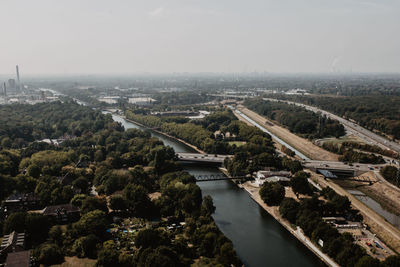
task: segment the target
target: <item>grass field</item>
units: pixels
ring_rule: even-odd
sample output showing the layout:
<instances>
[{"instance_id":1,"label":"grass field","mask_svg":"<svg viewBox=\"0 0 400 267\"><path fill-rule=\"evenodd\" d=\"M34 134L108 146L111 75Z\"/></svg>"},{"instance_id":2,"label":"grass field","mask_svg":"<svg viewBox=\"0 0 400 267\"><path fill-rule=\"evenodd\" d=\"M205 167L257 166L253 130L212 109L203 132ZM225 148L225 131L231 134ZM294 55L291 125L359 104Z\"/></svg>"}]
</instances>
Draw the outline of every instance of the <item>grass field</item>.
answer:
<instances>
[{"instance_id":1,"label":"grass field","mask_svg":"<svg viewBox=\"0 0 400 267\"><path fill-rule=\"evenodd\" d=\"M233 145L237 145L235 146L239 147L243 145L247 143L244 141L231 141L227 143L230 143L228 144L232 146Z\"/></svg>"},{"instance_id":2,"label":"grass field","mask_svg":"<svg viewBox=\"0 0 400 267\"><path fill-rule=\"evenodd\" d=\"M362 140L352 135L350 136L345 136L338 138L330 138L320 139L319 138L318 143L322 144L325 143L340 144L344 142L353 142L362 144L366 144Z\"/></svg>"}]
</instances>

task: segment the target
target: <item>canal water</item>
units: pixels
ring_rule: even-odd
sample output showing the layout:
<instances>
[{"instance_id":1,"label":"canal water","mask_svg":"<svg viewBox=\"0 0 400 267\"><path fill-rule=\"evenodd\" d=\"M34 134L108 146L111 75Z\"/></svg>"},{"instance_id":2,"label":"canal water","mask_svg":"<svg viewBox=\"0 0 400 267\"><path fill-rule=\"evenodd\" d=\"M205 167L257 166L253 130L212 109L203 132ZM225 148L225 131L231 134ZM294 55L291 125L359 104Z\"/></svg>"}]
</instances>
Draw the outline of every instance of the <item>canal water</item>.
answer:
<instances>
[{"instance_id":1,"label":"canal water","mask_svg":"<svg viewBox=\"0 0 400 267\"><path fill-rule=\"evenodd\" d=\"M215 221L219 228L233 243L238 255L246 266L254 267L275 266L326 266L323 262L309 250L254 201L250 197L247 192L239 188L230 181L198 182L204 196L209 195L213 198L216 211L213 215ZM171 146L177 152L195 152L193 149L173 139L152 131L150 131L151 134L163 141L165 145ZM192 174L221 174L217 168L186 166L185 170ZM134 128L149 131L116 115L112 115L114 120L122 123L125 129Z\"/></svg>"},{"instance_id":2,"label":"canal water","mask_svg":"<svg viewBox=\"0 0 400 267\"><path fill-rule=\"evenodd\" d=\"M352 194L358 199L377 213L383 217L392 224L396 227L400 229L400 216L393 213L384 209L380 204L371 198L361 192L357 190L353 190L345 188L348 192ZM236 113L245 119L258 128L267 133L271 135L274 140L284 145L295 152L300 158L304 160L308 160L309 158L285 142L281 139L274 135L262 126L241 112L241 111L237 110L231 106L227 106L230 108Z\"/></svg>"},{"instance_id":3,"label":"canal water","mask_svg":"<svg viewBox=\"0 0 400 267\"><path fill-rule=\"evenodd\" d=\"M397 215L384 209L380 204L362 192L358 190L347 189L345 188L347 191L353 195L359 200L371 208L377 213L383 217L390 223L396 227L400 229L400 216Z\"/></svg>"}]
</instances>

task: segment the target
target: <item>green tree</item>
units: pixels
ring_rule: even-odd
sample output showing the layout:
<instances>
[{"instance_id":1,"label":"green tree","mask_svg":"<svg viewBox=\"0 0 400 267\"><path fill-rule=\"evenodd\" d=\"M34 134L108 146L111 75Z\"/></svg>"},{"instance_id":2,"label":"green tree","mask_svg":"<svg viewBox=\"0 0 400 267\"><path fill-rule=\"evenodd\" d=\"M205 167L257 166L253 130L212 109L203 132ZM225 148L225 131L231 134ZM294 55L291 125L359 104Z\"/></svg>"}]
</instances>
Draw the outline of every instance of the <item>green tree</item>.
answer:
<instances>
[{"instance_id":1,"label":"green tree","mask_svg":"<svg viewBox=\"0 0 400 267\"><path fill-rule=\"evenodd\" d=\"M135 239L135 245L136 247L147 248L152 247L150 248L155 248L161 245L168 245L169 241L168 237L164 236L161 232L153 229L146 229L139 231L139 232Z\"/></svg>"},{"instance_id":2,"label":"green tree","mask_svg":"<svg viewBox=\"0 0 400 267\"><path fill-rule=\"evenodd\" d=\"M306 173L304 172L298 172L291 178L290 185L294 193L298 196L298 194L305 194L310 195L312 194L312 190L311 186L308 182L307 179L308 177Z\"/></svg>"},{"instance_id":3,"label":"green tree","mask_svg":"<svg viewBox=\"0 0 400 267\"><path fill-rule=\"evenodd\" d=\"M72 247L72 251L79 257L82 258L87 257L92 258L96 258L97 256L97 249L96 247L99 242L99 240L95 235L91 234L91 235L81 237L76 240L75 241Z\"/></svg>"},{"instance_id":4,"label":"green tree","mask_svg":"<svg viewBox=\"0 0 400 267\"><path fill-rule=\"evenodd\" d=\"M242 264L238 257L237 256L235 251L231 242L225 242L220 248L219 258L218 256L219 262L220 262L226 266L232 266L230 265L237 266L241 266Z\"/></svg>"},{"instance_id":5,"label":"green tree","mask_svg":"<svg viewBox=\"0 0 400 267\"><path fill-rule=\"evenodd\" d=\"M207 215L209 216L213 213L215 212L216 207L214 206L212 197L209 195L208 195L204 197L203 200L201 208L201 212L203 215Z\"/></svg>"},{"instance_id":6,"label":"green tree","mask_svg":"<svg viewBox=\"0 0 400 267\"><path fill-rule=\"evenodd\" d=\"M388 257L385 259L386 260L382 262L382 266L385 267L400 267L400 256L398 255L393 255Z\"/></svg>"},{"instance_id":7,"label":"green tree","mask_svg":"<svg viewBox=\"0 0 400 267\"><path fill-rule=\"evenodd\" d=\"M300 205L297 201L292 198L284 198L279 208L280 213L282 217L288 219L288 221L292 223L292 224L296 222L297 213L298 213Z\"/></svg>"},{"instance_id":8,"label":"green tree","mask_svg":"<svg viewBox=\"0 0 400 267\"><path fill-rule=\"evenodd\" d=\"M380 170L380 173L383 177L391 182L395 182L396 180L398 170L399 172L398 168L397 168L393 166L386 166ZM398 186L400 186L399 184Z\"/></svg>"},{"instance_id":9,"label":"green tree","mask_svg":"<svg viewBox=\"0 0 400 267\"><path fill-rule=\"evenodd\" d=\"M38 178L40 176L41 172L40 166L39 168L36 164L31 164L27 169L27 173L30 177L31 176L35 178Z\"/></svg>"},{"instance_id":10,"label":"green tree","mask_svg":"<svg viewBox=\"0 0 400 267\"><path fill-rule=\"evenodd\" d=\"M56 244L60 246L63 242L63 232L60 225L55 225L50 228L48 235L51 241Z\"/></svg>"},{"instance_id":11,"label":"green tree","mask_svg":"<svg viewBox=\"0 0 400 267\"><path fill-rule=\"evenodd\" d=\"M380 267L381 265L379 260L371 257L372 256L366 255L359 259L360 260L356 263L355 267Z\"/></svg>"},{"instance_id":12,"label":"green tree","mask_svg":"<svg viewBox=\"0 0 400 267\"><path fill-rule=\"evenodd\" d=\"M127 205L125 199L120 195L115 195L110 198L110 208L113 210L125 210L127 209Z\"/></svg>"},{"instance_id":13,"label":"green tree","mask_svg":"<svg viewBox=\"0 0 400 267\"><path fill-rule=\"evenodd\" d=\"M41 243L47 239L48 232L50 228L51 224L50 223L49 218L41 214L35 213L29 213L26 215L25 222L25 226L26 232L31 242L36 245Z\"/></svg>"},{"instance_id":14,"label":"green tree","mask_svg":"<svg viewBox=\"0 0 400 267\"><path fill-rule=\"evenodd\" d=\"M127 201L128 207L131 212L137 216L142 217L148 217L152 215L153 209L153 205L148 196L148 192L147 191L143 186L130 184L131 185L128 185L124 188L123 195L126 201Z\"/></svg>"},{"instance_id":15,"label":"green tree","mask_svg":"<svg viewBox=\"0 0 400 267\"><path fill-rule=\"evenodd\" d=\"M80 189L83 193L87 192L89 185L89 183L87 179L83 177L79 177L78 179L74 180L72 184L74 188L76 188Z\"/></svg>"},{"instance_id":16,"label":"green tree","mask_svg":"<svg viewBox=\"0 0 400 267\"><path fill-rule=\"evenodd\" d=\"M331 201L335 208L337 212L342 213L351 209L351 203L347 196L343 196L336 194L332 199Z\"/></svg>"},{"instance_id":17,"label":"green tree","mask_svg":"<svg viewBox=\"0 0 400 267\"><path fill-rule=\"evenodd\" d=\"M25 223L27 215L27 213L25 212L15 212L17 213L13 213L8 216L4 223L4 227L3 232L6 234L10 233L13 231L20 232L24 232L25 230Z\"/></svg>"},{"instance_id":18,"label":"green tree","mask_svg":"<svg viewBox=\"0 0 400 267\"><path fill-rule=\"evenodd\" d=\"M98 260L96 264L96 266L103 267L114 267L118 262L118 258L119 256L117 248L115 242L111 240L110 240L103 243L103 248L99 251L98 256Z\"/></svg>"},{"instance_id":19,"label":"green tree","mask_svg":"<svg viewBox=\"0 0 400 267\"><path fill-rule=\"evenodd\" d=\"M88 196L84 194L77 194L71 199L70 203L75 206L81 208L84 201Z\"/></svg>"},{"instance_id":20,"label":"green tree","mask_svg":"<svg viewBox=\"0 0 400 267\"><path fill-rule=\"evenodd\" d=\"M44 244L39 247L39 251L37 252L37 256L38 262L45 265L49 265L58 264L64 261L64 257L61 250L57 245L53 244Z\"/></svg>"},{"instance_id":21,"label":"green tree","mask_svg":"<svg viewBox=\"0 0 400 267\"><path fill-rule=\"evenodd\" d=\"M276 206L280 204L284 198L285 196L285 191L284 187L280 184L276 182L268 182L264 183L259 192L261 198L267 205L272 206Z\"/></svg>"},{"instance_id":22,"label":"green tree","mask_svg":"<svg viewBox=\"0 0 400 267\"><path fill-rule=\"evenodd\" d=\"M81 208L82 213L85 213L96 210L100 210L104 212L108 212L107 203L105 198L103 196L102 198L96 197L88 197L83 200Z\"/></svg>"},{"instance_id":23,"label":"green tree","mask_svg":"<svg viewBox=\"0 0 400 267\"><path fill-rule=\"evenodd\" d=\"M81 235L93 234L100 237L104 236L105 232L108 227L109 224L107 220L106 215L103 211L98 210L94 210L87 213L82 216L79 221L73 224L73 228Z\"/></svg>"}]
</instances>

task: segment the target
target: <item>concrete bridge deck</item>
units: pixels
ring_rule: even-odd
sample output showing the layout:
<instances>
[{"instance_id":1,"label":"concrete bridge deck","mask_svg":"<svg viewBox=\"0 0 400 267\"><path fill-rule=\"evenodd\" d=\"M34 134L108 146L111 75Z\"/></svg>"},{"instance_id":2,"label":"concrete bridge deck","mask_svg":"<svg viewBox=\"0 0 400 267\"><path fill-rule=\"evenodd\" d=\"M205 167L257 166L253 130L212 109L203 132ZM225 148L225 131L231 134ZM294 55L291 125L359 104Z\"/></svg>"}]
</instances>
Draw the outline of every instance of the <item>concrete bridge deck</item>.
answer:
<instances>
[{"instance_id":1,"label":"concrete bridge deck","mask_svg":"<svg viewBox=\"0 0 400 267\"><path fill-rule=\"evenodd\" d=\"M230 158L234 156L232 155L226 155L210 154L190 153L176 153L177 157L178 157L178 161L187 162L209 163L221 164L224 162L225 158Z\"/></svg>"}]
</instances>

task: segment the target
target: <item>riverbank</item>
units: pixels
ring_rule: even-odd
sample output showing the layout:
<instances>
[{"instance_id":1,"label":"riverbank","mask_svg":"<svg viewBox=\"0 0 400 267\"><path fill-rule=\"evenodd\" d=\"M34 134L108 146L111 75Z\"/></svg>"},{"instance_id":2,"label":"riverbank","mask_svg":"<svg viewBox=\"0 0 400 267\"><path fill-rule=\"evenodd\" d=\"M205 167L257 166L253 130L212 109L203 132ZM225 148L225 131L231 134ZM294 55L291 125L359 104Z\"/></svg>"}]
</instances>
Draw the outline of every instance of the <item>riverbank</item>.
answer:
<instances>
[{"instance_id":1,"label":"riverbank","mask_svg":"<svg viewBox=\"0 0 400 267\"><path fill-rule=\"evenodd\" d=\"M204 195L209 195L213 197L215 205L217 209L213 217L219 229L233 242L235 250L246 265L255 267L264 266L266 262L272 266L316 266L320 266L324 263L306 246L294 239L292 234L283 228L274 218L270 216L250 197L248 193L228 181L217 181L213 182L198 183ZM168 145L174 148L175 151L184 153L196 151L194 147L184 143L180 140L174 137L155 131L148 127L142 126L132 120L130 122L119 115L114 114L113 119L121 123L126 129L135 128L142 130L148 129L152 135L158 138ZM215 168L209 168L193 166L185 166L185 170L194 175L217 175L222 171ZM244 224L253 231L246 231L243 227ZM292 256L287 258L288 253Z\"/></svg>"},{"instance_id":2,"label":"riverbank","mask_svg":"<svg viewBox=\"0 0 400 267\"><path fill-rule=\"evenodd\" d=\"M259 194L260 188L252 186L250 182L247 182L241 185L241 187L248 192L251 198L257 203L294 236L325 263L330 266L339 267L339 265L327 255L325 254L315 245L312 242L309 238L305 236L300 227L293 228L295 227L289 223L290 222L285 219L281 217L278 206L269 206L264 203ZM287 192L290 190L286 190L286 197L292 197L293 199L294 193L292 192Z\"/></svg>"},{"instance_id":3,"label":"riverbank","mask_svg":"<svg viewBox=\"0 0 400 267\"><path fill-rule=\"evenodd\" d=\"M157 133L173 139L178 141L184 144L202 154L207 154L206 152L191 144L181 139L170 135L164 132L154 129L151 128L138 122L129 119L124 115L120 115L120 117L121 117L127 121L138 125L144 128L148 129Z\"/></svg>"},{"instance_id":4,"label":"riverbank","mask_svg":"<svg viewBox=\"0 0 400 267\"><path fill-rule=\"evenodd\" d=\"M322 261L329 266L340 267L335 262L326 255L307 238L302 232L300 228L294 229L291 227L290 223L286 221L280 216L279 212L278 207L268 207L261 199L258 193L258 188L256 193L252 194L250 190L244 186L246 184L237 184L232 180L239 188L245 189L252 199L267 212L289 232L293 236L294 236L312 252ZM188 143L183 140L167 134L163 132L156 130L150 128L142 124L132 120L130 120L123 116L125 120L138 125L142 127L158 133L169 138L171 138L188 146L192 148L200 153L206 153L195 146ZM217 168L228 177L229 175L228 170L224 168ZM294 198L294 193L289 196ZM275 208L275 212L273 209Z\"/></svg>"},{"instance_id":5,"label":"riverbank","mask_svg":"<svg viewBox=\"0 0 400 267\"><path fill-rule=\"evenodd\" d=\"M390 247L399 254L400 252L400 230L388 222L375 211L372 206L368 206L360 201L349 192L338 185L331 181L326 184L328 186L335 190L338 194L343 195L348 197L354 207L360 211L364 218L365 223L369 225L374 233ZM286 136L293 136L292 140L298 140L296 149L300 149L300 145L304 145L301 147L310 147L311 159L316 159L320 157L324 158L326 155L333 154L318 147L307 141L302 144L301 139L303 138L298 137L291 133L286 129L279 127L271 122L270 125L264 122L269 120L243 107L240 110L241 112L272 132L280 138ZM380 205L389 205L389 202L396 207L393 203L397 203L400 199L397 195L392 193L387 186L387 181L381 182L381 181L369 187L370 189L374 188L377 193L375 197ZM386 203L382 202L382 198L389 199ZM282 133L273 131L278 129L282 131ZM325 151L325 153L316 153L319 151ZM320 183L325 185L325 180ZM334 160L334 158L327 157L331 160ZM321 177L319 177L318 181L321 181ZM366 193L371 194L371 191Z\"/></svg>"},{"instance_id":6,"label":"riverbank","mask_svg":"<svg viewBox=\"0 0 400 267\"><path fill-rule=\"evenodd\" d=\"M278 206L269 206L264 203L259 194L260 187L251 186L251 182L247 182L240 184L236 184L240 188L244 189L256 203L260 206L274 218L278 222L290 233L294 236L311 251L322 261L329 266L339 267L339 265L327 255L325 254L315 245L312 242L309 238L305 236L300 227L293 228L295 227L288 222L288 221L281 217ZM286 197L290 197L295 198L295 195L290 189L285 191ZM229 176L227 169L220 167L219 170L227 176Z\"/></svg>"}]
</instances>

